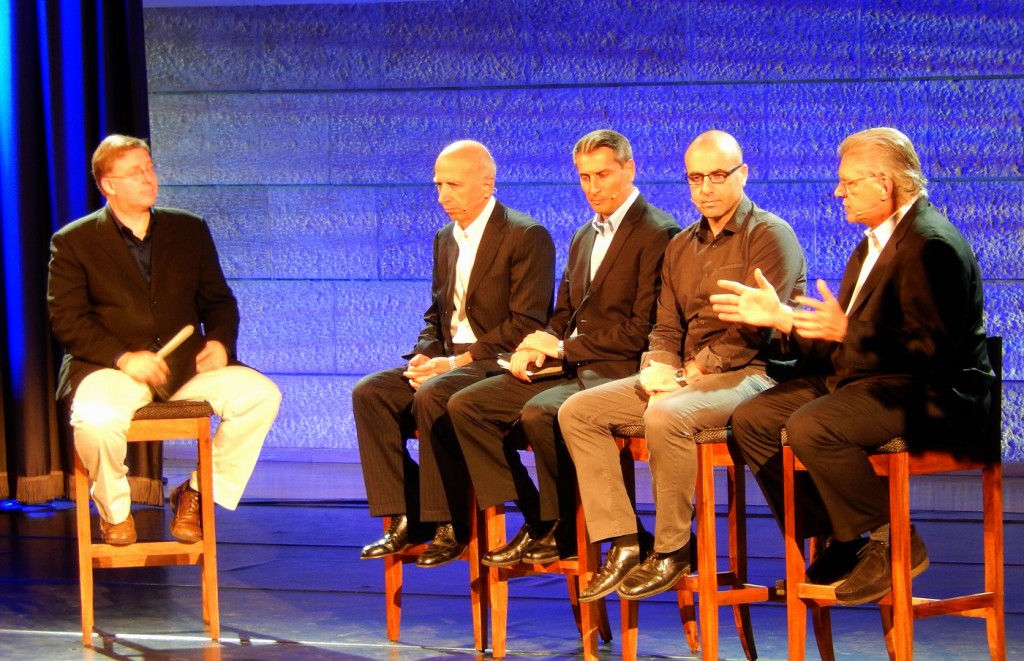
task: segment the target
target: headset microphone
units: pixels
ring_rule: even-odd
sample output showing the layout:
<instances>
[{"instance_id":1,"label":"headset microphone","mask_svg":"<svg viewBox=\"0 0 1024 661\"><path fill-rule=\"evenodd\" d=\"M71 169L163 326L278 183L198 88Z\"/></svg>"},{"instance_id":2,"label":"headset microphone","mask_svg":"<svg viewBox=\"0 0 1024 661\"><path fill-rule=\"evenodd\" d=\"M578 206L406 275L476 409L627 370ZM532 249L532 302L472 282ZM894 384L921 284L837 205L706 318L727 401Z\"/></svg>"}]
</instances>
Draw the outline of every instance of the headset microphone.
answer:
<instances>
[{"instance_id":1,"label":"headset microphone","mask_svg":"<svg viewBox=\"0 0 1024 661\"><path fill-rule=\"evenodd\" d=\"M632 186L632 182L630 181L625 184L619 191L609 197L611 200L615 200L621 194Z\"/></svg>"},{"instance_id":2,"label":"headset microphone","mask_svg":"<svg viewBox=\"0 0 1024 661\"><path fill-rule=\"evenodd\" d=\"M467 212L470 207L466 206L468 207L461 207L461 211L460 212L464 214ZM489 198L494 193L489 193L491 194L484 195L481 200L485 200Z\"/></svg>"},{"instance_id":3,"label":"headset microphone","mask_svg":"<svg viewBox=\"0 0 1024 661\"><path fill-rule=\"evenodd\" d=\"M887 200L884 198L877 203L869 208L858 211L855 211L855 217L859 217L864 214L872 211L883 205Z\"/></svg>"}]
</instances>

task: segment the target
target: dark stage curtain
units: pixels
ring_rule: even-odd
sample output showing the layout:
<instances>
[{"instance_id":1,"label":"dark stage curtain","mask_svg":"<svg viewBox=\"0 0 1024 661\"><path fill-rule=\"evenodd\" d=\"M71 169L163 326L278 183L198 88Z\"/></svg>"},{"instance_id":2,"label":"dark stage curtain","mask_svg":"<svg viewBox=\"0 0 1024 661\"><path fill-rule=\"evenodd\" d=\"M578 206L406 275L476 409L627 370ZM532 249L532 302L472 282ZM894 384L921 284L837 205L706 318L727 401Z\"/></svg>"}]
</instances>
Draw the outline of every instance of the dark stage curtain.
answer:
<instances>
[{"instance_id":1,"label":"dark stage curtain","mask_svg":"<svg viewBox=\"0 0 1024 661\"><path fill-rule=\"evenodd\" d=\"M149 129L142 8L141 0L0 0L0 101L0 204L2 208L3 294L0 361L2 398L3 441L0 445L0 499L13 497L24 503L37 503L67 495L74 455L66 411L54 400L56 374L62 353L52 338L46 311L46 285L50 235L58 228L103 204L89 174L91 153L108 133L125 133L149 139ZM133 473L133 500L162 504L160 452L144 444L132 444L128 461Z\"/></svg>"}]
</instances>

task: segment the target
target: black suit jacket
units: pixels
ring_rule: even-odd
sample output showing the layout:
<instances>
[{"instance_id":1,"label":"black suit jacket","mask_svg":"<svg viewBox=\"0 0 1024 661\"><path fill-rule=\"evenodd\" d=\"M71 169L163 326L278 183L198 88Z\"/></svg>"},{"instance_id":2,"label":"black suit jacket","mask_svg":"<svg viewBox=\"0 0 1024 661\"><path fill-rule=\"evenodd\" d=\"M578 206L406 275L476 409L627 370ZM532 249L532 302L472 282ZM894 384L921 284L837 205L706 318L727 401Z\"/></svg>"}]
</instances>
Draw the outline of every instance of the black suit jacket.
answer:
<instances>
[{"instance_id":1,"label":"black suit jacket","mask_svg":"<svg viewBox=\"0 0 1024 661\"><path fill-rule=\"evenodd\" d=\"M525 335L542 327L551 313L554 284L554 246L548 230L528 216L504 206L499 202L495 206L482 235L465 294L467 318L478 340L468 348L475 360L491 359L501 352L513 351ZM405 358L420 354L432 357L453 355L451 328L458 247L453 233L455 225L452 221L439 230L434 236L431 304L424 315L425 325L413 350Z\"/></svg>"},{"instance_id":2,"label":"black suit jacket","mask_svg":"<svg viewBox=\"0 0 1024 661\"><path fill-rule=\"evenodd\" d=\"M863 285L850 313L846 340L841 343L799 341L815 371L831 374L826 381L832 390L859 379L872 378L903 379L922 392L921 408L910 419L938 420L950 417L966 424L980 424L986 412L994 373L988 360L983 323L984 303L982 281L974 253L958 230L925 197L917 200L898 224ZM857 247L846 268L837 298L844 309L848 306L868 248L866 238Z\"/></svg>"},{"instance_id":3,"label":"black suit jacket","mask_svg":"<svg viewBox=\"0 0 1024 661\"><path fill-rule=\"evenodd\" d=\"M202 218L182 210L153 207L150 233L152 242L151 281L148 285L118 230L109 206L65 226L52 236L48 289L48 306L53 331L66 352L60 373L57 394L58 399L73 393L87 375L102 368L115 368L115 360L124 352L159 348L186 325L194 325L196 333L166 358L172 374L166 391L171 393L195 374L195 357L208 339L220 341L234 360L239 322L237 303L225 279L209 228Z\"/></svg>"},{"instance_id":4,"label":"black suit jacket","mask_svg":"<svg viewBox=\"0 0 1024 661\"><path fill-rule=\"evenodd\" d=\"M663 255L668 242L682 229L672 217L650 204L640 194L626 212L592 282L588 285L591 254L596 233L590 221L579 228L571 241L568 260L560 285L554 314L546 330L564 341L565 358L588 388L608 379L624 378L636 372L655 318ZM573 330L578 330L577 337L572 337Z\"/></svg>"}]
</instances>

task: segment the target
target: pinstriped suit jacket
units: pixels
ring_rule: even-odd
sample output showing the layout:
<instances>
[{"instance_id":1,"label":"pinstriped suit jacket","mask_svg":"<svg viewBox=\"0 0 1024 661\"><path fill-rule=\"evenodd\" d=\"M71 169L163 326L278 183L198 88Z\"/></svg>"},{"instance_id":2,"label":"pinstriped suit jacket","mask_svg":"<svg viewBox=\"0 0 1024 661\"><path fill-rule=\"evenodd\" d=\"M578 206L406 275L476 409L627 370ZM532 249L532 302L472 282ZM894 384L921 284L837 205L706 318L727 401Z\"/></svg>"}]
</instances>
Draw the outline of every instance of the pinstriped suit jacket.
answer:
<instances>
[{"instance_id":1,"label":"pinstriped suit jacket","mask_svg":"<svg viewBox=\"0 0 1024 661\"><path fill-rule=\"evenodd\" d=\"M469 349L475 360L494 358L498 353L513 351L526 334L542 327L551 313L554 284L554 246L548 230L528 216L506 207L499 202L495 206L484 231L471 272L466 292L466 314L477 340ZM454 311L453 303L455 272L458 250L453 232L455 223L451 221L435 234L433 245L434 263L431 292L431 303L424 315L425 325L413 350L405 358L420 354L432 357L452 355L451 318Z\"/></svg>"}]
</instances>

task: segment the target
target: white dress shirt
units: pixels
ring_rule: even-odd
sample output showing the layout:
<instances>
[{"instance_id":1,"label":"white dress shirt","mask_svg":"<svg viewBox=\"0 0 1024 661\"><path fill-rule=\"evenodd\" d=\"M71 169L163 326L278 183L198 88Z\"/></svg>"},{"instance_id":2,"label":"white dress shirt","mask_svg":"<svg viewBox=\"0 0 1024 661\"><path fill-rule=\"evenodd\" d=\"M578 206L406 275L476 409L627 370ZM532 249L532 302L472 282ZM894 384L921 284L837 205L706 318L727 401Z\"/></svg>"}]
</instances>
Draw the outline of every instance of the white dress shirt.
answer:
<instances>
[{"instance_id":1,"label":"white dress shirt","mask_svg":"<svg viewBox=\"0 0 1024 661\"><path fill-rule=\"evenodd\" d=\"M464 298L481 239L490 216L496 204L496 200L492 195L480 215L470 223L464 231L456 222L453 232L459 251L456 267L456 277L451 324L452 340L453 344L470 344L477 340L466 315Z\"/></svg>"},{"instance_id":2,"label":"white dress shirt","mask_svg":"<svg viewBox=\"0 0 1024 661\"><path fill-rule=\"evenodd\" d=\"M916 196L914 199L899 208L888 218L875 228L865 230L864 234L868 239L868 251L861 268L857 282L846 310L846 314L849 315L857 299L863 285L869 275L881 252L894 232L898 224L902 219L916 200Z\"/></svg>"}]
</instances>

